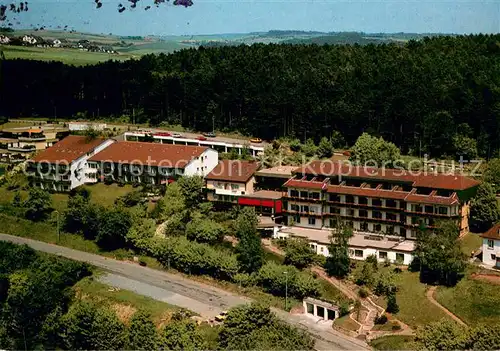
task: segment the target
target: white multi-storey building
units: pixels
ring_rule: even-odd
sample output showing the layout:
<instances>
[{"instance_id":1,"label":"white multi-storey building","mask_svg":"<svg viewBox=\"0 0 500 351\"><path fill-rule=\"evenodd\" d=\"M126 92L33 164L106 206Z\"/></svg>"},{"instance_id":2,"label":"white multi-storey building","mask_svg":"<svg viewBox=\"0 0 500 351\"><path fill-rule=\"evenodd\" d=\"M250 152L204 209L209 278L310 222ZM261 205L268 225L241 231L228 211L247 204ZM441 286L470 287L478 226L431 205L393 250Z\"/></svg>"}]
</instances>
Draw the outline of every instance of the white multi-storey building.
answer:
<instances>
[{"instance_id":1,"label":"white multi-storey building","mask_svg":"<svg viewBox=\"0 0 500 351\"><path fill-rule=\"evenodd\" d=\"M138 142L119 141L89 159L86 175L87 182L107 181L143 183L155 185L168 183L183 175L191 176L195 175L206 176L218 165L218 154L215 150L205 147Z\"/></svg>"},{"instance_id":2,"label":"white multi-storey building","mask_svg":"<svg viewBox=\"0 0 500 351\"><path fill-rule=\"evenodd\" d=\"M70 135L55 144L51 147L43 151L27 163L27 169L28 175L32 185L44 189L61 192L68 191L85 183L86 181L85 173L88 159L115 142L114 140L100 138L89 140L82 136L76 136Z\"/></svg>"}]
</instances>

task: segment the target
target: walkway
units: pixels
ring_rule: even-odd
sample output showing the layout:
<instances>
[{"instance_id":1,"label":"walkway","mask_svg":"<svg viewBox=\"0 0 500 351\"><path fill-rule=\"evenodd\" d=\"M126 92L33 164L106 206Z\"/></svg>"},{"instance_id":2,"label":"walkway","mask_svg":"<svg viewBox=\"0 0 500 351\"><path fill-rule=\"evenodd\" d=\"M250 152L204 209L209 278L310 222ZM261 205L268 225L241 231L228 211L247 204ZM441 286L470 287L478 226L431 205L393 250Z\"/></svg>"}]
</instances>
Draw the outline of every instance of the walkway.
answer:
<instances>
[{"instance_id":1,"label":"walkway","mask_svg":"<svg viewBox=\"0 0 500 351\"><path fill-rule=\"evenodd\" d=\"M461 325L466 326L467 324L465 323L458 317L441 304L436 300L435 301L434 295L437 288L436 286L432 286L427 290L426 295L430 302L439 308L454 320Z\"/></svg>"},{"instance_id":2,"label":"walkway","mask_svg":"<svg viewBox=\"0 0 500 351\"><path fill-rule=\"evenodd\" d=\"M382 307L376 304L368 297L365 299L360 299L358 293L358 286L350 286L345 282L334 277L329 277L322 267L315 266L310 269L313 272L329 283L334 286L346 296L353 301L360 300L362 307L368 311L363 321L357 322L351 313L350 317L361 325L360 329L358 330L358 334L367 336L373 333L381 334L382 332L375 332L371 331L374 326L377 315L381 315L386 311ZM386 335L413 335L413 330L406 324L394 318L392 319L396 320L402 327L401 331L392 333L390 332L383 332ZM285 254L283 250L273 245L272 241L268 239L262 239L263 246L268 250L278 255L284 256Z\"/></svg>"}]
</instances>

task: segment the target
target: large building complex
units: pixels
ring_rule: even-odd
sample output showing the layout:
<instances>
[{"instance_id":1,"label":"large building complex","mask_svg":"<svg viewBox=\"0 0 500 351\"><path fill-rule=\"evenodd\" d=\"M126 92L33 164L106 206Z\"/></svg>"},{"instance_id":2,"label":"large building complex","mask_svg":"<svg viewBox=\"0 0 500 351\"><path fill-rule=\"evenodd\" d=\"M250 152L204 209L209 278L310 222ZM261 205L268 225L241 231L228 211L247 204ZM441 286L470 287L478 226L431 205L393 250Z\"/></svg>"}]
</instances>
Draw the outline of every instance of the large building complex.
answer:
<instances>
[{"instance_id":1,"label":"large building complex","mask_svg":"<svg viewBox=\"0 0 500 351\"><path fill-rule=\"evenodd\" d=\"M53 146L43 151L28 162L27 170L30 180L33 185L44 189L61 192L68 191L87 182L86 172L88 159L116 141L99 138L92 140L88 140L82 136L68 136Z\"/></svg>"},{"instance_id":2,"label":"large building complex","mask_svg":"<svg viewBox=\"0 0 500 351\"><path fill-rule=\"evenodd\" d=\"M351 167L341 163L315 161L294 171L294 176L284 184L287 190L287 210L288 224L308 228L336 228L340 221L352 227L355 232L372 233L400 236L407 238L415 238L419 226L424 225L429 228L435 227L440 219L455 220L462 234L468 231L469 203L479 182L463 176L438 174L415 174L402 170L359 167Z\"/></svg>"}]
</instances>

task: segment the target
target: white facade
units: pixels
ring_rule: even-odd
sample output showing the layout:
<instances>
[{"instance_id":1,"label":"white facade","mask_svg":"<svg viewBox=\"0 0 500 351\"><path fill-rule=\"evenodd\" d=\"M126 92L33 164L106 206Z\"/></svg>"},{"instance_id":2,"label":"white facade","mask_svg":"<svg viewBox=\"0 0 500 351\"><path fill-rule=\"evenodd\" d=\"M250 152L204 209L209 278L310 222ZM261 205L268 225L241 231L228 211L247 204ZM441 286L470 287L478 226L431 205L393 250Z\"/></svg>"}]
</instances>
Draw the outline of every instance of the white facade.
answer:
<instances>
[{"instance_id":1,"label":"white facade","mask_svg":"<svg viewBox=\"0 0 500 351\"><path fill-rule=\"evenodd\" d=\"M0 35L0 44L8 44L10 42L10 38L6 36L2 35Z\"/></svg>"},{"instance_id":2,"label":"white facade","mask_svg":"<svg viewBox=\"0 0 500 351\"><path fill-rule=\"evenodd\" d=\"M254 158L259 153L264 151L264 147L250 144L236 143L218 140L217 139L199 140L194 138L166 136L162 135L153 135L154 140L163 144L171 143L177 145L186 145L205 146L216 150L220 152L229 152L233 149L237 150L240 155L244 148L248 148ZM123 134L126 141L134 140L138 137L144 137L148 133L135 131L137 132L127 132Z\"/></svg>"},{"instance_id":3,"label":"white facade","mask_svg":"<svg viewBox=\"0 0 500 351\"><path fill-rule=\"evenodd\" d=\"M58 165L54 164L50 164L50 169L54 171L50 174L44 175L37 170L35 173L35 186L38 186L43 189L61 192L68 191L86 183L92 182L87 175L89 172L89 167L86 161L92 156L101 151L116 141L109 139L104 141L91 151L86 154L81 156L69 164L69 169L68 171L67 166L62 163Z\"/></svg>"},{"instance_id":4,"label":"white facade","mask_svg":"<svg viewBox=\"0 0 500 351\"><path fill-rule=\"evenodd\" d=\"M197 175L205 176L211 172L218 164L218 155L217 151L209 148L203 152L200 156L192 160L188 164L184 169L184 175L190 176Z\"/></svg>"},{"instance_id":5,"label":"white facade","mask_svg":"<svg viewBox=\"0 0 500 351\"><path fill-rule=\"evenodd\" d=\"M37 43L36 37L35 39L34 37L27 35L25 35L22 39L23 42L26 43L33 45Z\"/></svg>"},{"instance_id":6,"label":"white facade","mask_svg":"<svg viewBox=\"0 0 500 351\"><path fill-rule=\"evenodd\" d=\"M105 123L100 123L80 122L70 122L68 125L70 131L84 131L90 129L98 130L101 131L107 128L107 124Z\"/></svg>"},{"instance_id":7,"label":"white facade","mask_svg":"<svg viewBox=\"0 0 500 351\"><path fill-rule=\"evenodd\" d=\"M483 238L482 253L482 260L485 265L491 267L500 268L500 240L493 239Z\"/></svg>"},{"instance_id":8,"label":"white facade","mask_svg":"<svg viewBox=\"0 0 500 351\"><path fill-rule=\"evenodd\" d=\"M413 247L413 242L404 241L401 245L396 243L390 247L376 247L377 242L375 242L371 245L365 240L366 245L359 245L359 241L363 241L360 234L355 234L354 239L351 239L349 245L349 255L351 259L360 260L364 260L371 255L375 255L379 262L384 262L387 260L393 263L397 263L407 265L411 263L413 259L412 250L408 250L408 245ZM317 254L327 257L329 256L329 241L320 241L306 237L312 250ZM295 236L288 232L280 230L273 233L273 238L278 239L287 239ZM304 238L304 236L299 237Z\"/></svg>"}]
</instances>

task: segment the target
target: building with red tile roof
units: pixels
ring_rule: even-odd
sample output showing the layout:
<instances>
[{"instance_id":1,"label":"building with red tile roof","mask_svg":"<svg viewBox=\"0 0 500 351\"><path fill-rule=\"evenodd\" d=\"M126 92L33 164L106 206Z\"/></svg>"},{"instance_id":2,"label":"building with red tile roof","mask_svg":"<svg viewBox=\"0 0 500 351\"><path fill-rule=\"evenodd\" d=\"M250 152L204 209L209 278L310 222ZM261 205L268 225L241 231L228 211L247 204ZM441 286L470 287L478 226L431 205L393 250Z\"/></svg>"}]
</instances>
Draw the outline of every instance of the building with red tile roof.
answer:
<instances>
[{"instance_id":1,"label":"building with red tile roof","mask_svg":"<svg viewBox=\"0 0 500 351\"><path fill-rule=\"evenodd\" d=\"M195 175L206 176L218 165L218 154L215 150L205 147L194 146L125 141L119 141L88 159L89 169L89 177L95 180L139 183L156 184L165 184L175 180L179 176L185 175L190 176Z\"/></svg>"},{"instance_id":2,"label":"building with red tile roof","mask_svg":"<svg viewBox=\"0 0 500 351\"><path fill-rule=\"evenodd\" d=\"M258 163L254 161L230 160L221 160L218 164L206 177L207 199L215 204L218 208L225 208L237 204L238 198L240 196L253 193L254 189L255 179L254 175L258 168Z\"/></svg>"},{"instance_id":3,"label":"building with red tile roof","mask_svg":"<svg viewBox=\"0 0 500 351\"><path fill-rule=\"evenodd\" d=\"M32 185L44 189L61 192L70 190L87 182L86 172L87 160L94 155L114 143L114 140L99 138L90 140L83 136L69 135L49 148L39 153L28 162L27 171Z\"/></svg>"},{"instance_id":4,"label":"building with red tile roof","mask_svg":"<svg viewBox=\"0 0 500 351\"><path fill-rule=\"evenodd\" d=\"M329 160L327 161L314 161L293 171L294 176L283 185L287 190L287 211L288 222L298 226L320 229L338 226L340 221L352 226L355 231L401 236L414 239L418 228L422 224L430 228L437 226L440 220L447 219L455 221L462 234L468 231L469 202L480 182L465 176L427 173L421 174L400 169L380 169L369 167L357 167Z\"/></svg>"}]
</instances>

